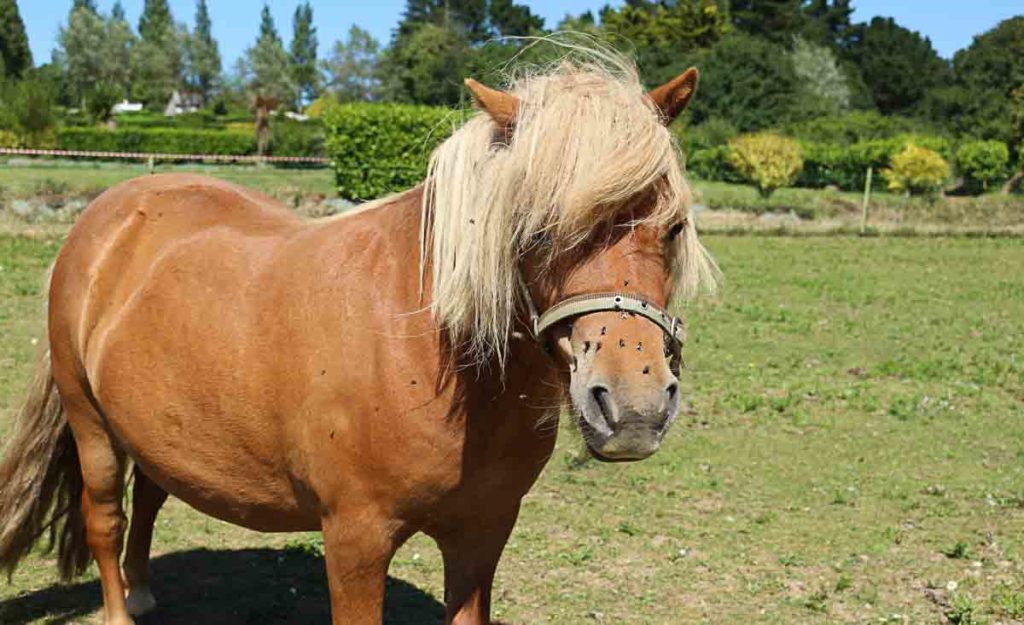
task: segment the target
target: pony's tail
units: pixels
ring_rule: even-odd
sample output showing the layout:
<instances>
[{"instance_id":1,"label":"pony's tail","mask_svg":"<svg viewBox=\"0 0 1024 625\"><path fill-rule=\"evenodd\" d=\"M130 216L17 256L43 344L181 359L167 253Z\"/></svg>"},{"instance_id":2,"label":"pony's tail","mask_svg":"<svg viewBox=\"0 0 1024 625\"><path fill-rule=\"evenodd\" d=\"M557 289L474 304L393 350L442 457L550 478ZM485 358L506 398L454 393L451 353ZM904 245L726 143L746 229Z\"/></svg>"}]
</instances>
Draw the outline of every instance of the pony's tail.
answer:
<instances>
[{"instance_id":1,"label":"pony's tail","mask_svg":"<svg viewBox=\"0 0 1024 625\"><path fill-rule=\"evenodd\" d=\"M84 572L90 561L90 555L85 539L85 528L81 505L83 485L77 449L53 378L49 350L44 346L39 351L39 361L24 404L17 418L0 462L0 568L10 578L19 563L43 534L48 534L47 552L57 546L59 571L62 579L68 580Z\"/></svg>"}]
</instances>

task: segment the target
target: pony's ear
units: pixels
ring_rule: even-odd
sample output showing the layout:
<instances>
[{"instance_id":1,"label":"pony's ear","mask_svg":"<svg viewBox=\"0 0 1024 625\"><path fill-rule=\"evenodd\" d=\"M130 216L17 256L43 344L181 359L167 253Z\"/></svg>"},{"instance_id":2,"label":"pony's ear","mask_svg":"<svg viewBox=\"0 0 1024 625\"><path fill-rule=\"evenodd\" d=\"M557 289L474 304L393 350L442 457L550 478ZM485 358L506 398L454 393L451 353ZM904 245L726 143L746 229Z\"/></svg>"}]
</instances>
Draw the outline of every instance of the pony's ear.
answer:
<instances>
[{"instance_id":1,"label":"pony's ear","mask_svg":"<svg viewBox=\"0 0 1024 625\"><path fill-rule=\"evenodd\" d=\"M647 94L661 112L666 125L670 123L685 109L696 90L699 80L699 73L695 67L691 67L675 78L652 90Z\"/></svg>"},{"instance_id":2,"label":"pony's ear","mask_svg":"<svg viewBox=\"0 0 1024 625\"><path fill-rule=\"evenodd\" d=\"M498 126L503 129L511 128L515 123L519 109L520 101L516 96L497 90L488 87L471 78L467 78L464 83L471 93L476 106L487 113Z\"/></svg>"}]
</instances>

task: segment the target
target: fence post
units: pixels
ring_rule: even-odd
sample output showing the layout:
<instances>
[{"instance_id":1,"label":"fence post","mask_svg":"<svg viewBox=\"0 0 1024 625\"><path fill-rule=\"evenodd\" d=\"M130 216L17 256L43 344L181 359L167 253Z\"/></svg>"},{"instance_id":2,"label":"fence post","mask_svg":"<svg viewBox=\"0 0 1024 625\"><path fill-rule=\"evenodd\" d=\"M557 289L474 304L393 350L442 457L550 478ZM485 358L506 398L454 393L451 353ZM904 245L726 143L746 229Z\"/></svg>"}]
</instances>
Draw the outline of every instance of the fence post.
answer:
<instances>
[{"instance_id":1,"label":"fence post","mask_svg":"<svg viewBox=\"0 0 1024 625\"><path fill-rule=\"evenodd\" d=\"M873 168L869 166L867 173L863 199L862 208L862 216L860 232L863 236L866 232L869 210L869 204L871 192Z\"/></svg>"}]
</instances>

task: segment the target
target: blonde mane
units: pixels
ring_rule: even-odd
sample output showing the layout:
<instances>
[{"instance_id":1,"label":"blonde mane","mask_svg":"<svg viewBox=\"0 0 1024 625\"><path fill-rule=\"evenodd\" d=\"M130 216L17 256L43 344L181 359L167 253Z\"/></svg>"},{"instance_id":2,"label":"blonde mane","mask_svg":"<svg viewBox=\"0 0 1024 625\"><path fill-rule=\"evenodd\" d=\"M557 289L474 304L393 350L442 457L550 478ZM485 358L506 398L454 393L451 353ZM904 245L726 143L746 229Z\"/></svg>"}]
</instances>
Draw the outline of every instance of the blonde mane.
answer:
<instances>
[{"instance_id":1,"label":"blonde mane","mask_svg":"<svg viewBox=\"0 0 1024 625\"><path fill-rule=\"evenodd\" d=\"M691 194L683 176L677 145L645 93L631 59L602 48L572 46L572 54L547 71L512 78L509 90L522 101L514 130L508 140L485 113L477 113L432 154L423 198L421 244L421 280L429 264L432 281L431 309L435 319L450 332L474 361L481 362L495 355L502 365L521 296L517 287L517 266L524 252L544 237L556 251L578 245L596 227L612 219L644 193L653 196L654 204L641 220L663 224L684 221L675 256L678 295L691 296L702 284L714 288L715 265L698 240L690 212Z\"/></svg>"}]
</instances>

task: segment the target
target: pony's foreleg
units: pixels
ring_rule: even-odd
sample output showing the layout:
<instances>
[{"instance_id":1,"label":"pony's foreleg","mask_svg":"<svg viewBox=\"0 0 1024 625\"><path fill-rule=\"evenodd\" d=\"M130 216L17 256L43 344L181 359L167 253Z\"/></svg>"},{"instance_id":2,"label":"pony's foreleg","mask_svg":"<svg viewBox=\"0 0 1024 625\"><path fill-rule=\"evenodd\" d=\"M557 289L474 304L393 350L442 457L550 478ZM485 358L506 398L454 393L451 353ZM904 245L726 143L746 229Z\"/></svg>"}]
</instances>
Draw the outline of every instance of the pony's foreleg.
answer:
<instances>
[{"instance_id":1,"label":"pony's foreleg","mask_svg":"<svg viewBox=\"0 0 1024 625\"><path fill-rule=\"evenodd\" d=\"M337 625L381 625L383 617L383 603L388 566L396 550L403 540L394 529L393 525L368 513L348 516L332 515L322 521L326 564L331 604L332 624Z\"/></svg>"},{"instance_id":2,"label":"pony's foreleg","mask_svg":"<svg viewBox=\"0 0 1024 625\"><path fill-rule=\"evenodd\" d=\"M159 511L167 498L167 493L146 476L138 466L134 471L134 480L131 522L127 543L124 565L124 571L128 587L127 608L131 615L139 617L157 607L151 588L150 553L154 526Z\"/></svg>"},{"instance_id":3,"label":"pony's foreleg","mask_svg":"<svg viewBox=\"0 0 1024 625\"><path fill-rule=\"evenodd\" d=\"M64 402L77 446L84 484L82 500L86 542L98 566L103 597L104 625L134 625L127 611L120 561L123 543L125 520L122 504L125 468L125 456L103 426L101 418L83 398Z\"/></svg>"},{"instance_id":4,"label":"pony's foreleg","mask_svg":"<svg viewBox=\"0 0 1024 625\"><path fill-rule=\"evenodd\" d=\"M491 511L486 516L473 518L464 525L435 537L443 554L445 581L446 623L453 625L490 625L490 606L492 586L495 573L502 552L518 516L518 503L512 509L501 511Z\"/></svg>"}]
</instances>

